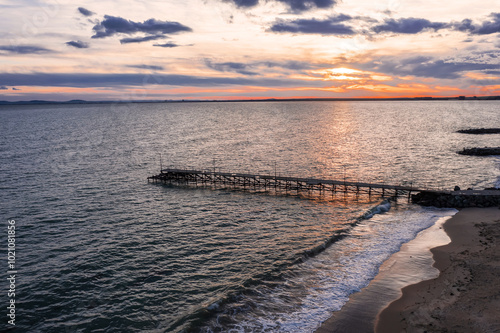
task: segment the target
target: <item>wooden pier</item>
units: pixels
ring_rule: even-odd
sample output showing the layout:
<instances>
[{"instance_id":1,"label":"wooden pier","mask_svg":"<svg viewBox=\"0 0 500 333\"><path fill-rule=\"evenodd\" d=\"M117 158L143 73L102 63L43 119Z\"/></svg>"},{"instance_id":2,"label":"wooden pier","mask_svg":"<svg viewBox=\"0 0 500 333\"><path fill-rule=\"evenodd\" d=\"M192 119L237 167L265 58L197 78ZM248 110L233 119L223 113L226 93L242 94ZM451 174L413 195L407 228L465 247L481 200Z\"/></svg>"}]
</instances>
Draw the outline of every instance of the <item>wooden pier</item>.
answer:
<instances>
[{"instance_id":1,"label":"wooden pier","mask_svg":"<svg viewBox=\"0 0 500 333\"><path fill-rule=\"evenodd\" d=\"M409 186L390 185L348 181L330 180L311 178L288 177L273 175L265 175L241 173L234 173L210 171L190 170L170 168L168 169L162 169L160 174L148 177L148 181L156 183L184 185L209 186L221 186L241 189L246 190L283 192L293 194L313 194L320 195L340 193L357 195L361 194L393 197L407 195L410 200L412 193L429 192L429 190L421 189Z\"/></svg>"}]
</instances>

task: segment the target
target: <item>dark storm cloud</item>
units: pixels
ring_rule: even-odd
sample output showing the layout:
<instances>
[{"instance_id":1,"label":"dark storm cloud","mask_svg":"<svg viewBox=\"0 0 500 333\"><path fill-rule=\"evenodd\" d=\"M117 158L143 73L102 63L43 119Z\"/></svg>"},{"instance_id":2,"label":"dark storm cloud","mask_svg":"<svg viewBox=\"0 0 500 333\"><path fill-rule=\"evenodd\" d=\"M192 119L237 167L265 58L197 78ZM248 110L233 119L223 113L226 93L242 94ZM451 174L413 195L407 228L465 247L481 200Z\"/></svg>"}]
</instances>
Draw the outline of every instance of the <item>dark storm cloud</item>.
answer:
<instances>
[{"instance_id":1,"label":"dark storm cloud","mask_svg":"<svg viewBox=\"0 0 500 333\"><path fill-rule=\"evenodd\" d=\"M120 39L120 43L122 44L133 43L139 43L148 41L161 39L166 38L165 36L161 35L148 35L150 36L140 37L126 38Z\"/></svg>"},{"instance_id":2,"label":"dark storm cloud","mask_svg":"<svg viewBox=\"0 0 500 333\"><path fill-rule=\"evenodd\" d=\"M317 8L327 8L331 7L336 4L336 0L274 0L274 1L282 3L286 5L294 12L301 12L312 9ZM259 0L224 0L227 1L232 2L238 7L253 7L259 4Z\"/></svg>"},{"instance_id":3,"label":"dark storm cloud","mask_svg":"<svg viewBox=\"0 0 500 333\"><path fill-rule=\"evenodd\" d=\"M280 20L273 24L269 30L273 32L279 32L313 34L332 35L351 35L355 33L351 27L341 22L352 20L351 19L353 18L347 15L341 14L323 20L313 19Z\"/></svg>"},{"instance_id":4,"label":"dark storm cloud","mask_svg":"<svg viewBox=\"0 0 500 333\"><path fill-rule=\"evenodd\" d=\"M93 27L95 33L91 38L105 38L120 33L127 34L142 33L158 35L159 34L172 34L185 31L192 31L192 29L177 22L173 22L157 20L153 18L142 22L136 22L119 17L105 15L103 21Z\"/></svg>"},{"instance_id":5,"label":"dark storm cloud","mask_svg":"<svg viewBox=\"0 0 500 333\"><path fill-rule=\"evenodd\" d=\"M178 86L194 86L201 87L205 86L238 85L247 85L272 87L279 86L294 86L298 85L303 86L304 82L298 80L282 79L259 79L237 78L217 77L219 78L179 75L141 74L100 74L78 73L40 73L24 74L0 73L0 84L8 86L44 86L67 87L107 87L136 86L143 87L149 85Z\"/></svg>"},{"instance_id":6,"label":"dark storm cloud","mask_svg":"<svg viewBox=\"0 0 500 333\"><path fill-rule=\"evenodd\" d=\"M394 19L386 19L383 24L377 25L372 28L373 31L377 33L386 32L400 33L407 34L416 34L424 30L428 29L432 29L436 31L444 28L448 27L448 24L440 22L432 22L428 20L419 18L408 18Z\"/></svg>"},{"instance_id":7,"label":"dark storm cloud","mask_svg":"<svg viewBox=\"0 0 500 333\"><path fill-rule=\"evenodd\" d=\"M160 44L153 44L153 46L157 47L170 48L179 47L179 45L172 42L166 42L168 43Z\"/></svg>"},{"instance_id":8,"label":"dark storm cloud","mask_svg":"<svg viewBox=\"0 0 500 333\"><path fill-rule=\"evenodd\" d=\"M251 66L250 65L243 63L234 62L214 63L209 59L205 59L205 62L206 66L212 69L222 72L234 72L239 73L245 75L257 75L258 73L249 70L247 69Z\"/></svg>"},{"instance_id":9,"label":"dark storm cloud","mask_svg":"<svg viewBox=\"0 0 500 333\"><path fill-rule=\"evenodd\" d=\"M496 70L499 66L496 64L476 63L449 61L438 59L434 59L430 57L417 56L408 58L388 57L379 58L374 61L369 63L359 64L359 68L375 71L382 73L403 76L411 76L426 77L442 79L456 79L461 77L463 73L471 71Z\"/></svg>"},{"instance_id":10,"label":"dark storm cloud","mask_svg":"<svg viewBox=\"0 0 500 333\"><path fill-rule=\"evenodd\" d=\"M156 70L163 70L164 68L165 67L154 65L129 65L126 67L135 68L143 69Z\"/></svg>"},{"instance_id":11,"label":"dark storm cloud","mask_svg":"<svg viewBox=\"0 0 500 333\"><path fill-rule=\"evenodd\" d=\"M78 7L78 11L83 15L88 17L94 15L95 13L82 7Z\"/></svg>"},{"instance_id":12,"label":"dark storm cloud","mask_svg":"<svg viewBox=\"0 0 500 333\"><path fill-rule=\"evenodd\" d=\"M89 44L85 42L78 40L79 41L74 41L66 42L65 44L69 46L75 47L76 48L88 48L89 46Z\"/></svg>"},{"instance_id":13,"label":"dark storm cloud","mask_svg":"<svg viewBox=\"0 0 500 333\"><path fill-rule=\"evenodd\" d=\"M483 35L491 34L500 32L500 13L491 13L489 16L490 20L485 21L478 25L473 24L472 20L468 19L464 19L464 20L458 23L453 24L454 28L459 31L468 32L472 34Z\"/></svg>"},{"instance_id":14,"label":"dark storm cloud","mask_svg":"<svg viewBox=\"0 0 500 333\"><path fill-rule=\"evenodd\" d=\"M42 47L30 45L25 45L11 46L7 45L1 46L0 44L0 51L5 51L5 53L16 54L39 54L52 53L53 51L49 49ZM1 56L2 52L0 52Z\"/></svg>"}]
</instances>

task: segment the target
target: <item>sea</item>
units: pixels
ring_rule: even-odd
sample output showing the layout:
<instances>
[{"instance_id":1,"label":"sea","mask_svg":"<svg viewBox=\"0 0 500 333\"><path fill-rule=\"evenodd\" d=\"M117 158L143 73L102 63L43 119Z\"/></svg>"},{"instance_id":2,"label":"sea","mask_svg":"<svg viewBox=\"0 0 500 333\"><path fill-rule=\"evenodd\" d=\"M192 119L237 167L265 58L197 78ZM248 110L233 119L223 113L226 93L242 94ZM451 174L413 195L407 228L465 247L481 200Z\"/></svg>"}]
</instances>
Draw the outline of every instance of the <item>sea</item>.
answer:
<instances>
[{"instance_id":1,"label":"sea","mask_svg":"<svg viewBox=\"0 0 500 333\"><path fill-rule=\"evenodd\" d=\"M130 103L0 106L0 211L3 246L0 331L12 330L9 302L15 301L15 329L24 332L312 332L376 276L381 264L407 242L441 218L455 214L457 210L415 206L402 197L389 205L379 196L346 197L339 193L313 196L242 191L238 189L150 184L146 178L168 167L306 177L391 184L437 189L500 187L500 156L468 157L455 152L467 147L498 146L500 135L470 135L455 132L465 128L500 127L499 101L444 101L351 101ZM8 226L15 224L15 258L13 266L7 266ZM6 280L15 269L15 296L8 292L12 281Z\"/></svg>"}]
</instances>

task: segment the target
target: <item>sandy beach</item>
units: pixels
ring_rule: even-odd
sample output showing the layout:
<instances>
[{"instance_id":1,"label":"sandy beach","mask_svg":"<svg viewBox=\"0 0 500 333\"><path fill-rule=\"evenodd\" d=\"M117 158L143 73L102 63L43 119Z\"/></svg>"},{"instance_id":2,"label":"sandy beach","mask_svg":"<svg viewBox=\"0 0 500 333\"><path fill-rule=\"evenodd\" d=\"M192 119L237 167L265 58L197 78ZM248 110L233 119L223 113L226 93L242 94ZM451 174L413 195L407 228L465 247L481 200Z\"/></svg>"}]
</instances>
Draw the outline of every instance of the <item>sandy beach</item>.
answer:
<instances>
[{"instance_id":1,"label":"sandy beach","mask_svg":"<svg viewBox=\"0 0 500 333\"><path fill-rule=\"evenodd\" d=\"M351 296L348 303L317 329L315 333L340 332L375 332L379 333L404 332L500 332L500 318L497 313L500 308L500 253L498 247L500 243L500 210L496 208L466 208L450 218L442 218L433 226L423 231L413 240L405 244L381 266L379 273L366 288Z\"/></svg>"},{"instance_id":2,"label":"sandy beach","mask_svg":"<svg viewBox=\"0 0 500 333\"><path fill-rule=\"evenodd\" d=\"M350 295L348 303L343 306L341 310L336 312L316 330L316 333L341 332L373 332L377 315L392 302L401 296L401 289L410 285L439 276L439 271L431 266L434 262L430 248L450 243L450 239L443 229L443 224L452 216L445 216L436 221L434 225L422 231L412 240L402 245L399 251L395 253L382 264L377 275L369 284L359 292Z\"/></svg>"},{"instance_id":3,"label":"sandy beach","mask_svg":"<svg viewBox=\"0 0 500 333\"><path fill-rule=\"evenodd\" d=\"M438 277L402 288L402 297L392 303L377 316L375 331L380 333L403 332L500 332L500 250L500 210L496 208L470 208L462 210L444 224L444 229L451 239L451 243L431 249L435 261L434 265L440 272Z\"/></svg>"}]
</instances>

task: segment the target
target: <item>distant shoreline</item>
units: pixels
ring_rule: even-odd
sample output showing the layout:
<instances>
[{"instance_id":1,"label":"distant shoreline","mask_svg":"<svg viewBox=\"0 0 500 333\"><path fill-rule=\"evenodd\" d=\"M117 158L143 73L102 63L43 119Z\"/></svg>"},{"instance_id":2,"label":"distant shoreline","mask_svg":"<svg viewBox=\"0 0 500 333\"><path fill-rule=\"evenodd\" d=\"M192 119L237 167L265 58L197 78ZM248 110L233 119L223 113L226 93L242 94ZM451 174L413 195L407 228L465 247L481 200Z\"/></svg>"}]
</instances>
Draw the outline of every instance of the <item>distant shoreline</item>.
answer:
<instances>
[{"instance_id":1,"label":"distant shoreline","mask_svg":"<svg viewBox=\"0 0 500 333\"><path fill-rule=\"evenodd\" d=\"M500 96L481 96L477 97L457 96L455 97L416 97L408 98L404 97L398 98L375 98L371 97L365 98L279 98L257 99L240 99L230 100L226 99L216 100L199 100L195 99L191 100L130 100L104 101L91 101L81 100L59 101L32 100L28 101L17 101L13 102L9 101L0 101L0 106L5 105L47 105L58 104L67 105L90 104L117 104L140 103L200 103L223 102L291 102L314 101L432 101L455 100L472 100L476 101L493 100L500 100Z\"/></svg>"}]
</instances>

